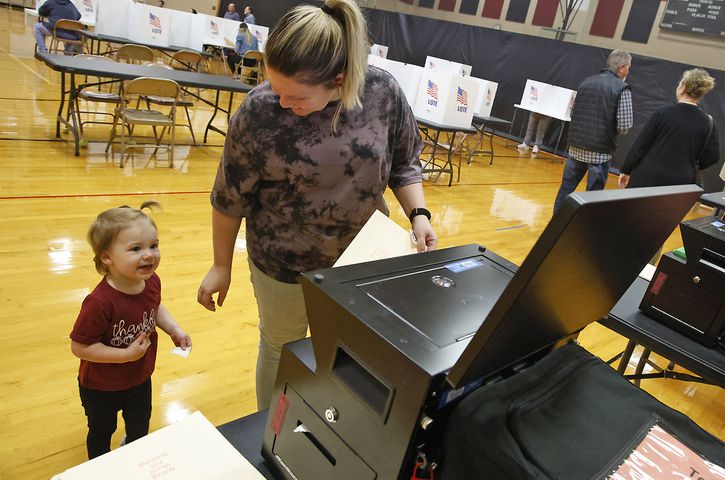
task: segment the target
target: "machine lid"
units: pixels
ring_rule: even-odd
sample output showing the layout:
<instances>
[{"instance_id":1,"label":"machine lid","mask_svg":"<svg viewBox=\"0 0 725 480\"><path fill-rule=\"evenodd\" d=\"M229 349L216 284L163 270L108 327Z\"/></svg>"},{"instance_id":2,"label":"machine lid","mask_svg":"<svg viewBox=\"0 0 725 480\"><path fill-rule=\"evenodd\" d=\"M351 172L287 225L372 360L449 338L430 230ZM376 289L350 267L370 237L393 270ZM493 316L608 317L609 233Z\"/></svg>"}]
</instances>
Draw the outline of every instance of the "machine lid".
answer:
<instances>
[{"instance_id":1,"label":"machine lid","mask_svg":"<svg viewBox=\"0 0 725 480\"><path fill-rule=\"evenodd\" d=\"M548 347L606 315L624 293L650 259L663 244L702 193L696 185L676 186L582 192L571 194L561 205L496 303L447 376L448 382L455 388L483 377L487 377Z\"/></svg>"}]
</instances>

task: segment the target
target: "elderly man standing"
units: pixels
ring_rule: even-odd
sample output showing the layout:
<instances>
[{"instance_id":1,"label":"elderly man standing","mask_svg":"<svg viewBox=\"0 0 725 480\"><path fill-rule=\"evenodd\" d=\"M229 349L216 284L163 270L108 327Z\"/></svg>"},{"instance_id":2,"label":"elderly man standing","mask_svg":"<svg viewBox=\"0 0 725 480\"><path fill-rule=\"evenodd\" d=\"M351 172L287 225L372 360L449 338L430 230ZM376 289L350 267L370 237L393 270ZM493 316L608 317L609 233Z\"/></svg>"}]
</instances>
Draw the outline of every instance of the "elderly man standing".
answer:
<instances>
[{"instance_id":1,"label":"elderly man standing","mask_svg":"<svg viewBox=\"0 0 725 480\"><path fill-rule=\"evenodd\" d=\"M54 26L57 21L62 19L77 20L81 19L81 14L71 0L48 0L39 7L38 11L39 17L45 17L47 21L39 22L34 26L34 34L39 52L48 52L44 37L51 36ZM78 33L70 31L61 30L58 34L58 38L62 39L77 40L80 38ZM65 48L65 54L79 53L80 46L76 45L67 45Z\"/></svg>"},{"instance_id":2,"label":"elderly man standing","mask_svg":"<svg viewBox=\"0 0 725 480\"><path fill-rule=\"evenodd\" d=\"M631 66L632 58L630 54L622 50L613 50L608 58L607 67L597 74L585 79L578 89L569 131L569 148L561 185L554 204L555 213L565 198L574 191L587 172L587 190L603 190L606 183L612 156L616 148L616 140L618 135L626 133L633 126L633 113L630 87L625 81Z\"/></svg>"},{"instance_id":3,"label":"elderly man standing","mask_svg":"<svg viewBox=\"0 0 725 480\"><path fill-rule=\"evenodd\" d=\"M236 21L241 21L241 18L239 13L237 12L235 3L229 3L227 7L227 13L226 11L223 18L228 19Z\"/></svg>"}]
</instances>

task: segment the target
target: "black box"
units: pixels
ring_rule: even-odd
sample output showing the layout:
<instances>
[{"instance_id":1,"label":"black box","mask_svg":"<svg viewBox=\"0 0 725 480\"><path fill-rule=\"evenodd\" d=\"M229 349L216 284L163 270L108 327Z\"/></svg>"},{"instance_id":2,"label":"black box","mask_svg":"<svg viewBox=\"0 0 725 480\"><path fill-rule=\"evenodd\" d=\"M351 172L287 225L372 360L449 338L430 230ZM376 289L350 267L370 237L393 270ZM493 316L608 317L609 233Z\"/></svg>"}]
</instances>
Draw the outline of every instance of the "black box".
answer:
<instances>
[{"instance_id":1,"label":"black box","mask_svg":"<svg viewBox=\"0 0 725 480\"><path fill-rule=\"evenodd\" d=\"M384 479L409 478L422 464L437 461L446 420L453 406L469 392L502 376L508 376L550 351L558 342L605 315L622 295L702 192L695 185L577 193L570 195L539 238L520 268L482 247L473 245L307 273L302 281L312 337L284 346L263 443L263 455L283 479Z\"/></svg>"}]
</instances>

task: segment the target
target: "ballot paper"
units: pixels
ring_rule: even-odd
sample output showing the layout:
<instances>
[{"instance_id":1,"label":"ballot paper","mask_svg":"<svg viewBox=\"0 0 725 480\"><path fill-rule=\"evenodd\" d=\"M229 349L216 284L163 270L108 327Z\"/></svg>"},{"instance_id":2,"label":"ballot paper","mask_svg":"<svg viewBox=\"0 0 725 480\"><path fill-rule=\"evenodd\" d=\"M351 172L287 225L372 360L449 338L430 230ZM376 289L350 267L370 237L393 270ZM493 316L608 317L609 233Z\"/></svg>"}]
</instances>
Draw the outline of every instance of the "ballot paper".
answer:
<instances>
[{"instance_id":1,"label":"ballot paper","mask_svg":"<svg viewBox=\"0 0 725 480\"><path fill-rule=\"evenodd\" d=\"M170 352L181 357L186 358L190 355L192 347L191 346L187 347L186 348L185 350L178 346L173 348Z\"/></svg>"},{"instance_id":2,"label":"ballot paper","mask_svg":"<svg viewBox=\"0 0 725 480\"><path fill-rule=\"evenodd\" d=\"M199 411L183 419L124 446L54 476L52 480L199 480L222 480L237 479L252 480L264 478L222 435Z\"/></svg>"},{"instance_id":3,"label":"ballot paper","mask_svg":"<svg viewBox=\"0 0 725 480\"><path fill-rule=\"evenodd\" d=\"M399 256L416 253L417 249L411 232L403 228L378 210L376 210L334 265L336 267Z\"/></svg>"}]
</instances>

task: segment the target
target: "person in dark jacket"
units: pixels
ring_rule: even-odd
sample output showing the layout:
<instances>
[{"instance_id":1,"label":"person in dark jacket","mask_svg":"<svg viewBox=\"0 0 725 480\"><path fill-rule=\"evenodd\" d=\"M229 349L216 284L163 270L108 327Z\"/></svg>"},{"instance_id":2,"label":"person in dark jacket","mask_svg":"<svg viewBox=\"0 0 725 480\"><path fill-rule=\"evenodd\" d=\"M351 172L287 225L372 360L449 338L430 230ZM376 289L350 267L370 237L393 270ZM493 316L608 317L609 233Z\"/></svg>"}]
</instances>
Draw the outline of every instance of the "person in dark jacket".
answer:
<instances>
[{"instance_id":1,"label":"person in dark jacket","mask_svg":"<svg viewBox=\"0 0 725 480\"><path fill-rule=\"evenodd\" d=\"M699 107L700 102L705 95L715 87L715 80L703 69L697 68L685 71L676 89L677 103L660 107L654 112L641 131L630 150L620 171L619 186L628 188L675 185L697 183L697 172L718 163L719 157L719 133L710 116Z\"/></svg>"},{"instance_id":2,"label":"person in dark jacket","mask_svg":"<svg viewBox=\"0 0 725 480\"><path fill-rule=\"evenodd\" d=\"M586 173L587 175L587 190L602 190L605 186L613 153L616 148L616 140L618 135L626 133L633 126L633 114L630 87L625 81L631 66L632 58L630 54L622 50L614 50L609 55L606 68L599 73L585 79L579 87L572 113L568 138L569 142L568 154L561 185L554 204L555 213L565 198L574 191Z\"/></svg>"},{"instance_id":3,"label":"person in dark jacket","mask_svg":"<svg viewBox=\"0 0 725 480\"><path fill-rule=\"evenodd\" d=\"M71 0L48 0L39 7L38 11L39 17L45 17L46 21L38 22L34 28L34 34L39 52L48 52L44 38L52 35L53 27L57 21L62 19L77 20L81 19L81 14ZM58 38L73 40L78 40L80 37L77 32L62 30L57 33ZM71 54L80 53L80 45L69 44L65 46L65 54Z\"/></svg>"}]
</instances>

